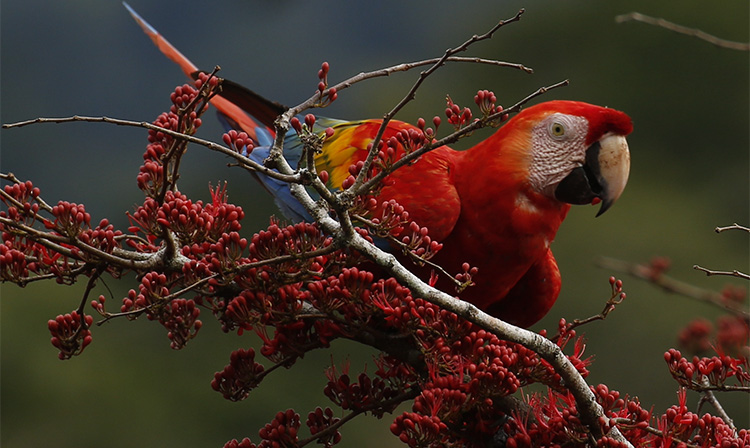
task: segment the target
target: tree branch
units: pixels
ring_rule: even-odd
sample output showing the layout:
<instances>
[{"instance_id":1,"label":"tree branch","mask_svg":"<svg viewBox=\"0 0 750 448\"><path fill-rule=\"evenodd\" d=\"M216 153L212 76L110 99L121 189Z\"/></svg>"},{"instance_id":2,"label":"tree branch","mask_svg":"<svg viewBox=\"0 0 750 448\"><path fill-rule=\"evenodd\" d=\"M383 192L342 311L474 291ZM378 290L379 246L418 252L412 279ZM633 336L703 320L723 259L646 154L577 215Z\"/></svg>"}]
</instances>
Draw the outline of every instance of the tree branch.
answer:
<instances>
[{"instance_id":1,"label":"tree branch","mask_svg":"<svg viewBox=\"0 0 750 448\"><path fill-rule=\"evenodd\" d=\"M655 275L653 269L649 266L641 264L618 260L610 258L600 258L597 262L598 266L626 273L640 279L645 280L659 287L667 292L674 293L687 297L714 305L734 314L742 317L746 320L750 321L750 313L743 309L725 302L721 294L717 292L704 289L670 277L663 274Z\"/></svg>"},{"instance_id":2,"label":"tree branch","mask_svg":"<svg viewBox=\"0 0 750 448\"><path fill-rule=\"evenodd\" d=\"M241 167L260 173L281 181L291 183L300 182L299 176L291 172L287 175L283 175L268 168L248 158L229 148L214 142L160 127L148 122L140 121L141 122L103 116L97 117L75 115L68 117L43 117L2 125L4 129L23 127L36 124L51 123L83 122L106 123L123 126L139 127L157 131L188 142L194 143L236 159Z\"/></svg>"},{"instance_id":3,"label":"tree branch","mask_svg":"<svg viewBox=\"0 0 750 448\"><path fill-rule=\"evenodd\" d=\"M666 29L673 32L697 38L710 43L718 47L741 51L750 51L750 44L748 43L725 40L704 32L699 29L686 27L666 20L661 18L656 18L636 12L620 15L615 17L616 23L622 23L631 21L635 21L644 23Z\"/></svg>"},{"instance_id":4,"label":"tree branch","mask_svg":"<svg viewBox=\"0 0 750 448\"><path fill-rule=\"evenodd\" d=\"M721 404L716 397L712 390L705 389L701 402L705 401L710 403L714 408L722 419L729 425L732 430L736 431L736 427L733 421L726 412ZM704 376L701 381L701 384L705 387L711 387L707 377Z\"/></svg>"},{"instance_id":5,"label":"tree branch","mask_svg":"<svg viewBox=\"0 0 750 448\"><path fill-rule=\"evenodd\" d=\"M713 270L697 265L693 265L693 269L704 272L708 276L728 276L741 278L746 280L750 280L750 275L743 273L738 270L727 271Z\"/></svg>"},{"instance_id":6,"label":"tree branch","mask_svg":"<svg viewBox=\"0 0 750 448\"><path fill-rule=\"evenodd\" d=\"M743 226L736 223L731 224L733 225L722 227L716 227L715 230L716 233L721 233L728 230L737 230L746 231L744 232L750 233L750 228L748 227Z\"/></svg>"},{"instance_id":7,"label":"tree branch","mask_svg":"<svg viewBox=\"0 0 750 448\"><path fill-rule=\"evenodd\" d=\"M428 285L398 262L395 256L381 250L357 234L344 234L340 224L328 215L326 208L314 202L301 185L293 184L291 187L295 195L326 232L333 235L337 239L343 238L346 245L356 250L391 274L403 285L409 288L414 296L424 299L465 319L491 332L502 339L519 344L536 352L551 365L564 381L565 385L575 398L582 420L590 430L593 436L598 439L603 436L599 422L599 418L606 418L603 410L597 402L589 386L558 346L548 339L536 333L514 326L487 314L468 302L457 299ZM617 428L613 428L610 436L630 446Z\"/></svg>"}]
</instances>

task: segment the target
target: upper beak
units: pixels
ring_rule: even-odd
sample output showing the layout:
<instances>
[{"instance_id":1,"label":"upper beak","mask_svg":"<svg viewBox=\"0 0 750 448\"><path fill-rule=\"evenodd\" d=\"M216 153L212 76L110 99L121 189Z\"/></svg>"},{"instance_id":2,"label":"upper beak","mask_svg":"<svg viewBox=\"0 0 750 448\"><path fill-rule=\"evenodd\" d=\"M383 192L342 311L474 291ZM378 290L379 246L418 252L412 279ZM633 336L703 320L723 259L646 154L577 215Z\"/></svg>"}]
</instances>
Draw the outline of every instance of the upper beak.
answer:
<instances>
[{"instance_id":1,"label":"upper beak","mask_svg":"<svg viewBox=\"0 0 750 448\"><path fill-rule=\"evenodd\" d=\"M624 135L607 134L601 139L590 146L586 151L585 164L574 169L559 183L555 190L555 197L559 200L573 204L584 204L591 203L598 199L602 202L600 209L596 216L603 214L621 195L627 182L630 166L630 155L628 145Z\"/></svg>"}]
</instances>

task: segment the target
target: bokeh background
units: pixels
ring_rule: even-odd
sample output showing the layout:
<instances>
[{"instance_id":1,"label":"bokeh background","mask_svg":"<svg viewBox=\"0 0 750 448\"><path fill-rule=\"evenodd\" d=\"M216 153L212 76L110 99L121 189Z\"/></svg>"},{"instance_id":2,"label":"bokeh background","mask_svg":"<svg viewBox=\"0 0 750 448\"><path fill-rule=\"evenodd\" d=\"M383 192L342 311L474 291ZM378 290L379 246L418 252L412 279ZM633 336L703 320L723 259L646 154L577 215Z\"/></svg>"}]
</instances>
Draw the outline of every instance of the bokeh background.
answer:
<instances>
[{"instance_id":1,"label":"bokeh background","mask_svg":"<svg viewBox=\"0 0 750 448\"><path fill-rule=\"evenodd\" d=\"M553 245L565 280L561 297L547 318L533 328L555 328L559 317L578 318L598 313L609 294L609 271L593 265L600 255L641 262L660 254L671 258L673 277L717 290L732 279L705 277L691 266L748 270L748 235L738 232L714 234L714 226L748 222L748 53L718 48L706 42L639 23L615 24L616 15L633 11L664 18L732 40L748 41L750 3L740 0L712 4L697 0L674 2L492 1L459 2L239 1L131 1L131 5L201 67L222 66L222 75L281 102L294 105L314 92L321 61L330 61L332 81L397 63L432 57L526 8L522 21L503 28L492 40L473 46L468 54L522 63L536 70L532 76L516 70L472 65L450 65L428 80L399 118L408 121L443 113L445 94L469 106L477 89L492 89L506 106L542 86L570 78L571 86L548 93L543 99L577 99L618 108L632 115L636 130L629 139L633 160L630 184L614 209L594 220L595 208L574 207ZM222 333L208 314L199 337L178 353L170 349L164 330L155 323L116 321L94 329L94 343L78 358L61 363L49 341L46 320L76 308L84 285L33 284L24 289L2 284L1 443L3 447L145 447L220 446L229 439L251 436L279 410L293 407L303 415L327 401L322 394L325 366L349 360L355 373L372 366L372 350L338 340L331 349L310 354L291 370L276 372L244 402L232 404L210 389L211 376L225 365L232 350L257 344L253 337ZM43 116L100 115L150 121L167 108L172 87L185 81L180 71L158 53L118 1L3 1L0 13L2 37L2 123ZM124 213L143 200L134 182L146 140L145 130L107 125L73 123L2 130L2 169L35 182L49 203L62 199L85 204L95 220L106 216L122 228L127 225ZM661 354L675 344L677 331L695 317L715 318L721 313L709 306L659 291L641 281L624 277L628 300L605 321L586 326L589 354L595 357L590 380L636 396L659 412L675 402L677 386L670 378ZM241 171L226 168L227 159L194 146L185 159L181 189L194 198L208 198L207 184L228 179L231 199L245 208L244 232L248 235L266 225L274 203ZM380 116L400 99L417 77L416 71L367 82L344 92L325 113L333 117L364 118ZM343 447L399 446L387 429L393 418L358 417L344 432ZM720 398L739 425L748 427L748 397L722 394ZM96 290L116 304L134 282L108 280ZM199 136L219 139L220 127L208 115ZM700 397L689 395L693 407Z\"/></svg>"}]
</instances>

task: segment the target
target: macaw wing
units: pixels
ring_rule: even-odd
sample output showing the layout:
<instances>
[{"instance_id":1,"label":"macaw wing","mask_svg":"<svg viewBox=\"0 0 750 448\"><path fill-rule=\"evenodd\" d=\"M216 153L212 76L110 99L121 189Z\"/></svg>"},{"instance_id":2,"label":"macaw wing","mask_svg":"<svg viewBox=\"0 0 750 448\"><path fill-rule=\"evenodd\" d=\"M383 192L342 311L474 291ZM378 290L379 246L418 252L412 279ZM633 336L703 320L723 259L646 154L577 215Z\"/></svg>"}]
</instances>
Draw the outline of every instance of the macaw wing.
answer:
<instances>
[{"instance_id":1,"label":"macaw wing","mask_svg":"<svg viewBox=\"0 0 750 448\"><path fill-rule=\"evenodd\" d=\"M408 211L411 219L421 226L428 228L431 238L440 241L444 240L453 229L459 217L461 209L461 201L453 181L454 162L460 153L444 146L436 149L424 155L411 165L404 166L395 171L387 177L378 197L378 201L382 202L393 199ZM349 167L366 158L368 153L368 146L372 143L383 121L374 119L350 122L339 122L333 125L334 134L326 141L320 154L315 157L317 171L326 170L329 174L329 187L335 189L341 188L342 183L350 174ZM415 126L401 121L393 120L388 122L381 141L387 142L403 131L418 130ZM397 156L404 154L400 143L397 148Z\"/></svg>"},{"instance_id":2,"label":"macaw wing","mask_svg":"<svg viewBox=\"0 0 750 448\"><path fill-rule=\"evenodd\" d=\"M432 239L443 241L453 229L460 215L461 202L451 173L456 152L444 146L427 154L412 165L401 167L386 178L377 200L383 202L393 199L408 211L411 219L421 226L428 228ZM328 187L333 190L340 190L345 179L351 175L350 167L366 159L369 147L382 124L382 120L343 121L318 116L313 131L323 134L328 126L334 130L333 135L326 139L320 151L315 157L316 172L327 171L329 175ZM288 184L257 174L258 179L273 195L277 204L287 217L294 220L311 220L310 216L292 195ZM284 155L295 170L302 155L303 146L298 135L291 130L285 137ZM260 162L268 157L271 137L258 128L258 135L264 145L256 147L249 156ZM388 123L382 138L385 142L403 130L416 129L412 125L395 120Z\"/></svg>"},{"instance_id":3,"label":"macaw wing","mask_svg":"<svg viewBox=\"0 0 750 448\"><path fill-rule=\"evenodd\" d=\"M328 187L335 191L341 189L343 182L350 174L349 167L366 159L369 145L375 136L381 124L380 120L346 121L317 116L313 132L322 135L328 127L335 131L332 136L325 141L319 153L315 155L315 167L318 172L325 171L329 173ZM256 172L256 178L273 196L278 206L287 218L297 221L310 221L313 219L292 195L289 184ZM304 149L301 139L293 129L286 134L284 141L284 156L292 168L296 170ZM273 137L267 128L257 127L256 132L256 146L248 157L261 164L269 155ZM384 138L388 138L400 130L411 126L397 121L389 125ZM224 116L222 120L230 130L237 124L230 119Z\"/></svg>"},{"instance_id":4,"label":"macaw wing","mask_svg":"<svg viewBox=\"0 0 750 448\"><path fill-rule=\"evenodd\" d=\"M525 328L540 320L550 310L558 296L561 288L561 275L552 251L548 249L545 255L538 260L501 300L491 305L485 310L490 314L496 316L513 316L509 323Z\"/></svg>"},{"instance_id":5,"label":"macaw wing","mask_svg":"<svg viewBox=\"0 0 750 448\"><path fill-rule=\"evenodd\" d=\"M280 210L285 217L295 222L305 221L312 222L312 218L305 208L294 198L291 192L290 184L255 171L254 176L263 187L271 194ZM274 138L271 129L259 126L255 129L256 135L254 139L256 144L252 151L246 155L252 160L260 164L269 157ZM303 152L303 143L294 130L290 130L285 136L284 143L284 156L292 168L296 171ZM344 122L337 120L321 117L317 119L314 131L319 132L325 132L325 128L335 126ZM227 117L220 113L220 118L226 129L236 129L236 124ZM325 165L321 165L322 169L326 169Z\"/></svg>"}]
</instances>

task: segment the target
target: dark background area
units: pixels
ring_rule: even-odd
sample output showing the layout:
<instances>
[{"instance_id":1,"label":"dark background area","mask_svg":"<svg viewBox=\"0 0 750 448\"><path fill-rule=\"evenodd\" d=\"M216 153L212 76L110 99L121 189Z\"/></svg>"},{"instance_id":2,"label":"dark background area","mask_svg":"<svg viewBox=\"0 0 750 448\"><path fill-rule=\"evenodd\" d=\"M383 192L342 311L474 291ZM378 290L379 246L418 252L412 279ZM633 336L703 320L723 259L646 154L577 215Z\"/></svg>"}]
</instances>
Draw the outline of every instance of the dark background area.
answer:
<instances>
[{"instance_id":1,"label":"dark background area","mask_svg":"<svg viewBox=\"0 0 750 448\"><path fill-rule=\"evenodd\" d=\"M639 23L615 24L616 15L637 10L732 40L748 41L750 5L745 1L625 2L422 2L160 1L133 0L130 5L203 69L222 66L222 75L283 103L296 105L315 91L320 62L330 61L332 83L363 71L436 56L526 7L522 20L503 28L491 41L474 45L467 54L521 63L536 70L532 76L516 70L463 64L448 66L429 79L399 118L406 121L443 114L445 94L469 106L477 89L493 89L502 104L509 105L541 86L569 78L572 84L536 100L576 99L625 110L633 119L631 180L621 200L604 216L594 219L596 208L574 207L553 245L563 276L563 292L549 315L532 329L555 329L559 318L582 318L599 312L609 295L608 277L614 273L593 264L600 255L641 262L658 255L671 257L674 277L717 291L732 279L704 277L692 265L748 271L748 236L738 231L715 235L714 226L748 222L749 53L718 48L706 42ZM230 403L209 388L213 373L222 369L234 349L258 344L252 335L223 334L207 312L199 337L178 352L171 350L164 330L154 322L118 320L94 329L94 341L79 358L61 363L49 341L46 320L76 308L84 285L63 287L52 283L27 286L1 285L2 447L140 447L219 446L231 438L252 437L279 410L293 407L304 416L317 405L326 406L324 367L350 359L354 373L373 368L371 350L344 341L305 357L293 369L275 372L243 403ZM171 89L186 81L177 67L160 55L118 1L52 1L2 2L0 21L2 35L1 122L6 123L42 116L99 115L149 121L168 108ZM146 142L145 130L100 124L35 125L1 132L1 170L35 182L48 202L63 200L85 204L95 222L106 216L121 228L128 226L124 213L143 200L134 182ZM697 316L714 319L721 313L715 308L661 292L640 281L623 276L628 298L606 321L587 325L588 354L595 357L589 380L635 396L659 413L676 401L676 387L661 355L676 344L677 331ZM208 199L208 184L228 179L230 199L245 208L245 236L265 227L275 205L245 172L226 168L227 158L194 146L185 158L181 190L193 198ZM417 71L366 82L345 91L323 115L350 119L378 117L391 108L415 81ZM392 416L380 421L361 416L344 429L342 447L398 446L388 429ZM747 396L719 395L739 427L750 424ZM127 279L98 286L96 294L105 294L113 307L135 283ZM221 128L207 115L198 136L218 141ZM689 402L694 408L700 396L691 393Z\"/></svg>"}]
</instances>

